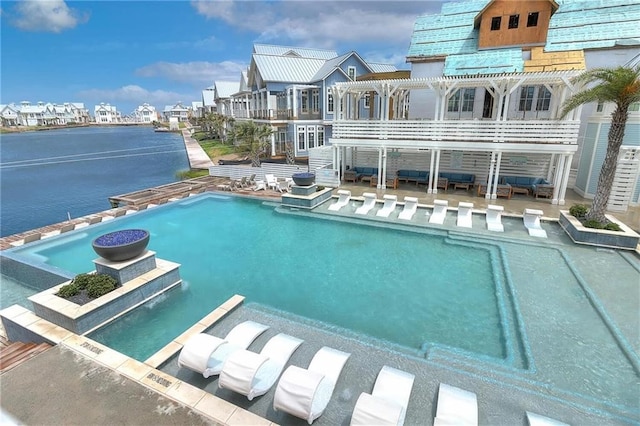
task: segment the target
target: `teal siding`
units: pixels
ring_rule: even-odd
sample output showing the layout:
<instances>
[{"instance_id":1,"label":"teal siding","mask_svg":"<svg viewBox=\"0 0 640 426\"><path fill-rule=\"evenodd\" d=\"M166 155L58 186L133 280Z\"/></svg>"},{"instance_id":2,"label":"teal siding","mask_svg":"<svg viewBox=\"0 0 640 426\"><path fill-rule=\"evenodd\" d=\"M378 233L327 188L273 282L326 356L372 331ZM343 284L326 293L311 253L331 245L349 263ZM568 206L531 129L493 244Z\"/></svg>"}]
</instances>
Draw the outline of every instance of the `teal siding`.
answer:
<instances>
[{"instance_id":1,"label":"teal siding","mask_svg":"<svg viewBox=\"0 0 640 426\"><path fill-rule=\"evenodd\" d=\"M445 61L444 76L486 74L499 73L520 72L524 72L524 61L522 57L522 50L519 48L509 48L507 49L500 49L481 51L471 54L461 54L448 56Z\"/></svg>"},{"instance_id":2,"label":"teal siding","mask_svg":"<svg viewBox=\"0 0 640 426\"><path fill-rule=\"evenodd\" d=\"M588 182L587 193L591 194L595 194L597 186L599 174L606 154L607 144L607 135L610 127L610 123L603 123L601 127L600 133L594 155L594 159L592 168L592 172L590 181Z\"/></svg>"},{"instance_id":3,"label":"teal siding","mask_svg":"<svg viewBox=\"0 0 640 426\"><path fill-rule=\"evenodd\" d=\"M582 191L588 192L587 189L591 159L593 158L596 142L595 140L599 124L595 123L588 123L585 133L583 145L578 168L575 186Z\"/></svg>"}]
</instances>

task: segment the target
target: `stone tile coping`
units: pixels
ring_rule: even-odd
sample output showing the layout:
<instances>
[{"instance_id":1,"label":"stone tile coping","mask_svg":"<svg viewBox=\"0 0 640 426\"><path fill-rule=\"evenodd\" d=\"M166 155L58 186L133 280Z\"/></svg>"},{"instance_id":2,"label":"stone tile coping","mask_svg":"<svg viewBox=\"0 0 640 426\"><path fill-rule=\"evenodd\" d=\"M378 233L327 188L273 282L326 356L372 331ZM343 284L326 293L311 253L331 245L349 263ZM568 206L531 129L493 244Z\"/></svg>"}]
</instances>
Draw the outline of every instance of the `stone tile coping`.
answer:
<instances>
[{"instance_id":1,"label":"stone tile coping","mask_svg":"<svg viewBox=\"0 0 640 426\"><path fill-rule=\"evenodd\" d=\"M230 426L241 425L272 426L276 424L207 392L154 368L179 351L190 336L205 330L238 306L244 302L244 296L234 295L229 299L143 363L133 359L87 337L78 335L38 317L34 313L19 305L14 305L1 311L3 316L55 344L60 344L102 365L115 371L164 396L174 400L215 421Z\"/></svg>"}]
</instances>

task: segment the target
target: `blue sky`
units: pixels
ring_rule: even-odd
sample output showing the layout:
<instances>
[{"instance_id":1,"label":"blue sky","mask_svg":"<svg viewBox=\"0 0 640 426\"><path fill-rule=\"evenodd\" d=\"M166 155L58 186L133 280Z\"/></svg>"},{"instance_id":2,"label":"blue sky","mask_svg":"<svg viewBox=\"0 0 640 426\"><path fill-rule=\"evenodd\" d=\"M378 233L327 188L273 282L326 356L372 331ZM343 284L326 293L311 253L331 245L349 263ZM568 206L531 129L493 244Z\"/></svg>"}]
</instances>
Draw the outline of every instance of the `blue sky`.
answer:
<instances>
[{"instance_id":1,"label":"blue sky","mask_svg":"<svg viewBox=\"0 0 640 426\"><path fill-rule=\"evenodd\" d=\"M240 71L248 66L253 43L336 49L339 54L354 50L369 61L392 63L400 69L409 69L405 61L415 18L422 14L439 12L442 1L142 1L93 1L30 0L26 1L1 1L0 103L39 102L83 102L93 115L94 104L111 103L126 115L145 101L159 109L181 101L186 104L201 99L201 91L217 80L238 80Z\"/></svg>"}]
</instances>

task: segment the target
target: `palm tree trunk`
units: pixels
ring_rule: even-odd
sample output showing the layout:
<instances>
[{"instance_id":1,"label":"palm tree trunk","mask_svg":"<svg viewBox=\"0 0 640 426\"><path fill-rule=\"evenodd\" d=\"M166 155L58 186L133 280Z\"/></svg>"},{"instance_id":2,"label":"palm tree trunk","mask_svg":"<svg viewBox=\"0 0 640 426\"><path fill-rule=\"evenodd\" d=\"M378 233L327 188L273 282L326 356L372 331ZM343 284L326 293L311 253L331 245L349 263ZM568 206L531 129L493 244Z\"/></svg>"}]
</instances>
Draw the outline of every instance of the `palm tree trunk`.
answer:
<instances>
[{"instance_id":1,"label":"palm tree trunk","mask_svg":"<svg viewBox=\"0 0 640 426\"><path fill-rule=\"evenodd\" d=\"M620 148L623 142L624 134L628 113L628 107L618 106L612 115L612 122L608 134L608 144L606 154L599 176L597 188L592 206L585 218L588 220L595 220L601 223L606 223L605 214L616 170Z\"/></svg>"}]
</instances>

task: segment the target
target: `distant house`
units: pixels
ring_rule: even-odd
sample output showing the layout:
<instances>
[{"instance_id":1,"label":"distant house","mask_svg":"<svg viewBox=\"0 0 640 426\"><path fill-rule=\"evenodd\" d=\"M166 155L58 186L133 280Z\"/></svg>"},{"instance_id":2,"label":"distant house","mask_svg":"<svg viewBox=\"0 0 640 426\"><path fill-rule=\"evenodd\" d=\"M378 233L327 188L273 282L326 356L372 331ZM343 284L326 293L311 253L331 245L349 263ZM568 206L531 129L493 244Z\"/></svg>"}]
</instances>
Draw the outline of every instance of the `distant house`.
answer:
<instances>
[{"instance_id":1,"label":"distant house","mask_svg":"<svg viewBox=\"0 0 640 426\"><path fill-rule=\"evenodd\" d=\"M166 121L170 121L171 116L175 118L180 122L184 122L188 121L190 112L191 111L190 107L185 107L180 101L174 105L168 105L164 107L163 114L163 119Z\"/></svg>"},{"instance_id":2,"label":"distant house","mask_svg":"<svg viewBox=\"0 0 640 426\"><path fill-rule=\"evenodd\" d=\"M19 124L20 116L19 107L13 104L6 105L0 105L0 117L2 127L16 126Z\"/></svg>"},{"instance_id":3,"label":"distant house","mask_svg":"<svg viewBox=\"0 0 640 426\"><path fill-rule=\"evenodd\" d=\"M239 83L216 82L216 87L221 95L215 100L225 104L222 112L239 120L251 119L260 124L269 124L274 130L271 147L271 155L284 154L287 144L293 148L295 157L308 157L309 149L325 145L331 135L331 128L334 117L333 95L329 88L336 82L356 81L358 77L380 71L391 72L397 70L393 65L377 64L369 64L354 51L339 56L336 51L331 50L255 44L253 48L251 61L247 74L243 73ZM368 106L364 97L357 107L362 108L362 114L368 114ZM229 95L229 102L222 95ZM218 102L218 112L222 111ZM230 111L225 107L230 104Z\"/></svg>"},{"instance_id":4,"label":"distant house","mask_svg":"<svg viewBox=\"0 0 640 426\"><path fill-rule=\"evenodd\" d=\"M139 106L133 111L132 116L134 122L143 123L150 123L158 121L158 116L155 107L148 104L148 103L144 103Z\"/></svg>"},{"instance_id":5,"label":"distant house","mask_svg":"<svg viewBox=\"0 0 640 426\"><path fill-rule=\"evenodd\" d=\"M215 95L215 86L212 85L202 91L202 96L203 114L207 114L209 113L216 112Z\"/></svg>"},{"instance_id":6,"label":"distant house","mask_svg":"<svg viewBox=\"0 0 640 426\"><path fill-rule=\"evenodd\" d=\"M461 173L475 176L486 188L486 199L497 199L506 176L547 179L554 190L550 197L553 204L565 204L566 189L572 187L586 197L594 189L604 149L587 161L578 161L584 148L591 150L596 139L600 145L605 138L596 138L586 123L597 106L588 105L559 117L563 101L582 88L571 83L571 79L585 69L632 64L640 54L640 3L623 0L596 2L589 0L547 0L543 1L472 0L444 3L440 13L417 17L406 60L411 64L411 78L407 80L385 80L336 83L333 89L339 120L334 122L332 144L336 150L334 157L344 161L336 168L342 175L345 166L374 165L389 177L400 167L427 170L430 174L427 192L436 194L439 188L447 188L439 180L444 174ZM353 107L353 102L371 95L370 103L386 105L373 118L359 116ZM636 186L633 202L637 202L640 189ZM402 108L408 105L408 116L402 115ZM637 134L628 141L637 145ZM596 120L607 120L607 116L600 114ZM377 186L386 187L383 180Z\"/></svg>"},{"instance_id":7,"label":"distant house","mask_svg":"<svg viewBox=\"0 0 640 426\"><path fill-rule=\"evenodd\" d=\"M233 112L231 96L239 91L240 85L238 81L215 81L214 86L214 101L216 105L217 113L229 117L234 117Z\"/></svg>"},{"instance_id":8,"label":"distant house","mask_svg":"<svg viewBox=\"0 0 640 426\"><path fill-rule=\"evenodd\" d=\"M91 120L88 112L82 103L68 103L58 104L46 103L41 101L34 105L27 101L23 101L18 105L14 104L4 105L0 105L0 115L2 118L2 126L9 126L19 125L30 126L47 126L64 125L78 123L87 123Z\"/></svg>"},{"instance_id":9,"label":"distant house","mask_svg":"<svg viewBox=\"0 0 640 426\"><path fill-rule=\"evenodd\" d=\"M122 121L120 112L118 112L116 106L113 106L107 103L100 103L99 105L95 105L94 112L95 122L98 124L106 124L119 123Z\"/></svg>"},{"instance_id":10,"label":"distant house","mask_svg":"<svg viewBox=\"0 0 640 426\"><path fill-rule=\"evenodd\" d=\"M203 102L199 101L193 101L191 107L192 114L191 116L196 119L199 118L203 117L204 113L204 111Z\"/></svg>"}]
</instances>

